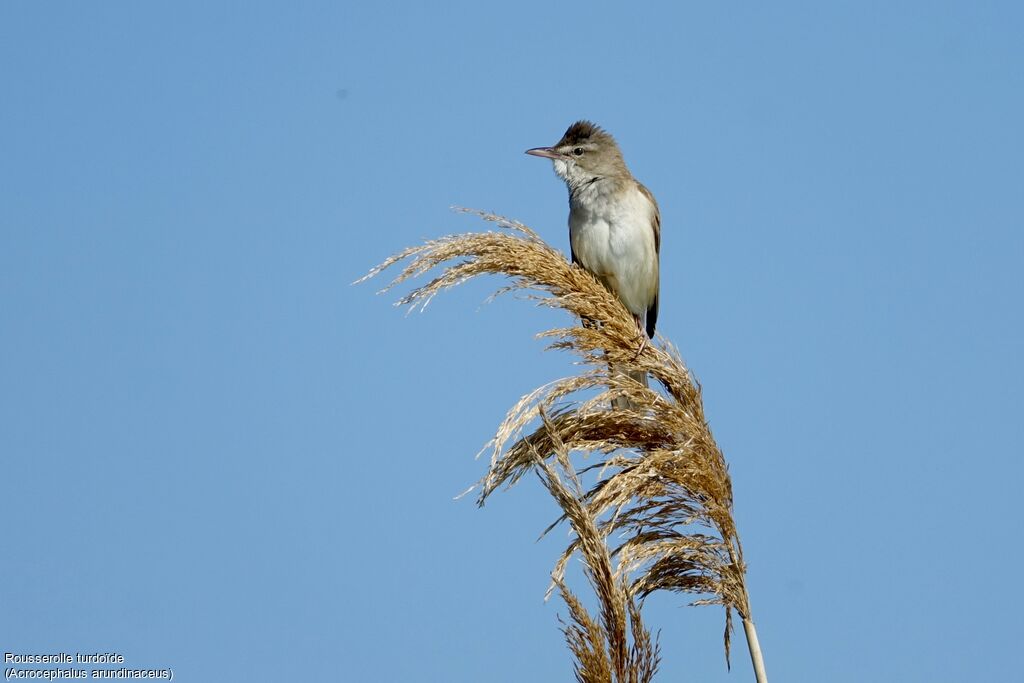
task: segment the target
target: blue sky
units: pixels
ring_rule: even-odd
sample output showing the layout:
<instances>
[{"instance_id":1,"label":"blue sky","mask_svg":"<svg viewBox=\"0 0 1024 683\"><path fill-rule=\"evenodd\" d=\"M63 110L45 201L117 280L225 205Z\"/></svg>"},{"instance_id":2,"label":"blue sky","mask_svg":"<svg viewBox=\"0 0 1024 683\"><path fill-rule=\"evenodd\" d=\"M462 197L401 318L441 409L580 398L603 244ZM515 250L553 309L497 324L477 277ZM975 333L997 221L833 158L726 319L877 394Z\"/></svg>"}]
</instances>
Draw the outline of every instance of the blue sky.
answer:
<instances>
[{"instance_id":1,"label":"blue sky","mask_svg":"<svg viewBox=\"0 0 1024 683\"><path fill-rule=\"evenodd\" d=\"M754 609L769 673L777 681L1007 681L1017 674L1021 515L1024 295L1024 13L1017 3L562 4L246 3L4 3L0 8L0 462L3 470L0 650L120 652L129 666L164 667L187 681L501 681L569 679L571 663L556 624L565 607L541 599L564 536L534 540L557 513L537 482L529 480L480 509L452 498L485 472L473 456L521 394L574 370L568 357L546 352L532 334L565 319L514 298L482 303L502 281L470 283L408 318L354 279L394 251L427 238L485 227L447 209L459 204L512 215L567 250L565 191L546 162L522 155L525 148L553 143L576 118L594 119L616 134L632 170L658 196L663 216L661 332L676 344L704 387L707 415L731 466ZM742 649L727 674L721 651L722 611L661 595L646 608L663 646L662 680L752 680Z\"/></svg>"}]
</instances>

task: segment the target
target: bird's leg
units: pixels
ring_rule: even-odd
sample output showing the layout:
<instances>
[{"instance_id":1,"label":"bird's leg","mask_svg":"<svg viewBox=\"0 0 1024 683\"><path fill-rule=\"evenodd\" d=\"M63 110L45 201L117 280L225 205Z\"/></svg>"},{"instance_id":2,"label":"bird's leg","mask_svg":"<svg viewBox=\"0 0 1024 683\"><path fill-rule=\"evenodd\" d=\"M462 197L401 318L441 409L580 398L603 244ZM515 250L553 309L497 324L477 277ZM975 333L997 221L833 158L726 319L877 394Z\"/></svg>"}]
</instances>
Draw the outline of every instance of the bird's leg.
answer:
<instances>
[{"instance_id":1,"label":"bird's leg","mask_svg":"<svg viewBox=\"0 0 1024 683\"><path fill-rule=\"evenodd\" d=\"M640 347L634 360L638 359L645 349L649 339L640 316L635 315L633 316L640 339Z\"/></svg>"}]
</instances>

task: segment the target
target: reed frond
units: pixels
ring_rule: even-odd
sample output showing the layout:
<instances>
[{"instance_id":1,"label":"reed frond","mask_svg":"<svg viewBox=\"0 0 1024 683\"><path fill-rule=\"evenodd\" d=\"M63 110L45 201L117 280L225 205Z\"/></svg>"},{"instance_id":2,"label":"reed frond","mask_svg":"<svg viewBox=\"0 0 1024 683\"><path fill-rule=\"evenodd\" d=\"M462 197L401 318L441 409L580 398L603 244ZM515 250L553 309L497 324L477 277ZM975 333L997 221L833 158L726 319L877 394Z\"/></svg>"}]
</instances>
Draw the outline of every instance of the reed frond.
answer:
<instances>
[{"instance_id":1,"label":"reed frond","mask_svg":"<svg viewBox=\"0 0 1024 683\"><path fill-rule=\"evenodd\" d=\"M501 230L444 237L401 252L370 271L363 281L402 261L407 264L384 290L440 267L439 275L400 298L397 305L424 308L437 293L482 274L503 275L511 280L500 292L519 291L546 307L560 308L586 324L541 332L553 348L576 353L584 369L579 374L552 382L519 399L499 426L490 446L490 467L479 483L479 505L499 488L516 484L526 473L535 472L561 508L574 539L553 567L551 591L557 588L568 606L571 622L562 629L577 660L578 681L647 680L657 668L658 652L640 619L639 603L654 591L663 590L692 594L694 605L719 604L726 610L725 650L728 663L733 609L752 628L742 549L733 516L733 493L728 467L706 420L700 389L675 348L661 337L640 352L633 319L618 299L585 270L573 265L525 225L488 213L472 211ZM599 619L592 618L564 584L565 567L572 556L580 556L601 606ZM646 372L662 390L648 388L621 373L609 373L609 366ZM596 455L596 460L578 468L572 464L573 453ZM628 399L629 409L609 409L616 396ZM595 480L585 490L580 482L587 478Z\"/></svg>"},{"instance_id":2,"label":"reed frond","mask_svg":"<svg viewBox=\"0 0 1024 683\"><path fill-rule=\"evenodd\" d=\"M570 462L568 447L554 435L555 466L536 449L532 449L538 474L543 484L562 509L575 535L587 577L594 589L600 606L600 620L593 619L560 580L556 580L574 623L564 629L568 645L577 657L576 676L580 683L593 681L625 683L647 683L657 670L659 660L658 649L641 620L631 587L623 577L615 573L605 540L584 501L578 477ZM550 419L541 407L540 414L542 422L551 434L556 434Z\"/></svg>"}]
</instances>

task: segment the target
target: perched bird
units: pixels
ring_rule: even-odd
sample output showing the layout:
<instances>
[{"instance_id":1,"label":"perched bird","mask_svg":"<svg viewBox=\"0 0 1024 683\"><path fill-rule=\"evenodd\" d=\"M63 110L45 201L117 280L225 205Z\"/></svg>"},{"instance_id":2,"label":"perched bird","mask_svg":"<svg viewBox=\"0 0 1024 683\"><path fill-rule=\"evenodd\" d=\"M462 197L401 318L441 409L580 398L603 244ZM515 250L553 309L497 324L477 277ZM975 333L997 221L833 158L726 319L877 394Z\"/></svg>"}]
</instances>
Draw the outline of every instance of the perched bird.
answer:
<instances>
[{"instance_id":1,"label":"perched bird","mask_svg":"<svg viewBox=\"0 0 1024 683\"><path fill-rule=\"evenodd\" d=\"M640 354L655 331L659 304L660 215L656 201L652 193L632 176L613 137L601 128L588 121L579 121L572 124L554 146L528 149L527 154L551 159L557 175L565 181L569 194L569 224L572 261L591 273L617 296L634 318L640 338ZM629 373L636 379L646 384L645 373Z\"/></svg>"}]
</instances>

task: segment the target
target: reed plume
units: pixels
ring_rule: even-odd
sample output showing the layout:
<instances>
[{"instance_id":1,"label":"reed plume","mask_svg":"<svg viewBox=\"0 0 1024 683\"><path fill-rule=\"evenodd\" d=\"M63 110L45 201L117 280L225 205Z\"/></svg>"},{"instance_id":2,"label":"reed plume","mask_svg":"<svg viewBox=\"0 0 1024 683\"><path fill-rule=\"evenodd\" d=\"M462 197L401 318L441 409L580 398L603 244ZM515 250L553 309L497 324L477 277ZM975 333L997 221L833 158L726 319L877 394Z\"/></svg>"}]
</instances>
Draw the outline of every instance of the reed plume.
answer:
<instances>
[{"instance_id":1,"label":"reed plume","mask_svg":"<svg viewBox=\"0 0 1024 683\"><path fill-rule=\"evenodd\" d=\"M693 605L723 605L725 613L724 648L728 665L733 611L742 619L757 681L767 681L751 613L742 548L733 517L733 495L727 465L705 419L700 387L670 343L648 344L638 356L635 322L617 298L584 269L574 266L526 225L489 213L474 212L501 230L448 236L399 252L370 271L363 281L400 262L407 263L385 290L442 266L435 278L402 297L397 304L421 309L438 293L481 274L501 274L511 281L497 293L520 290L543 306L563 309L579 320L601 322L547 330L539 335L551 340L550 347L574 352L581 360L582 372L547 384L518 400L498 428L492 443L489 469L479 483L478 505L500 488L513 485L530 472L536 473L564 513L545 533L564 521L571 525L572 541L553 566L551 591L557 589L568 606L571 622L562 626L569 647L576 658L576 678L582 682L643 682L651 679L658 668L659 652L639 615L644 598L658 590L694 594ZM564 583L565 568L572 556L579 556L599 602L598 616L590 615ZM611 366L647 373L662 391L607 369ZM573 464L573 453L595 453L597 460L584 468Z\"/></svg>"}]
</instances>

